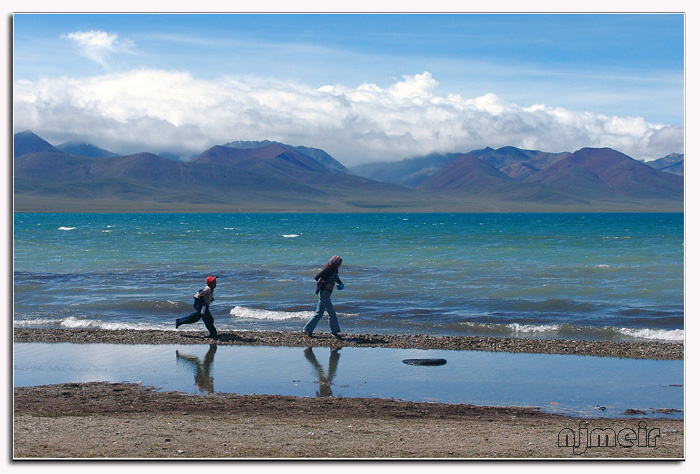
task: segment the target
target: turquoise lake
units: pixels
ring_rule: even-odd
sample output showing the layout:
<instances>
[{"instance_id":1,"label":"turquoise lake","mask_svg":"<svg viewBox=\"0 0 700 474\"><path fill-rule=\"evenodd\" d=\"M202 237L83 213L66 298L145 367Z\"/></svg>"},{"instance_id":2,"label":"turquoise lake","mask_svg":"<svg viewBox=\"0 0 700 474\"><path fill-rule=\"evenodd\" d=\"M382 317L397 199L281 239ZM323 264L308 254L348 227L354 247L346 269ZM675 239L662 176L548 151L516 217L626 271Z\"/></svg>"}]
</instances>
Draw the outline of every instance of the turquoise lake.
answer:
<instances>
[{"instance_id":1,"label":"turquoise lake","mask_svg":"<svg viewBox=\"0 0 700 474\"><path fill-rule=\"evenodd\" d=\"M218 330L268 330L299 331L316 305L313 276L335 253L345 259L340 273L346 289L332 293L343 333L413 333L451 335L486 335L572 339L682 341L684 337L684 214L60 214L18 213L14 215L14 323L16 327L118 328L175 330L174 319L191 312L192 294L203 286L207 275L219 275L212 311ZM205 331L201 322L179 330ZM329 330L324 317L317 330Z\"/></svg>"}]
</instances>

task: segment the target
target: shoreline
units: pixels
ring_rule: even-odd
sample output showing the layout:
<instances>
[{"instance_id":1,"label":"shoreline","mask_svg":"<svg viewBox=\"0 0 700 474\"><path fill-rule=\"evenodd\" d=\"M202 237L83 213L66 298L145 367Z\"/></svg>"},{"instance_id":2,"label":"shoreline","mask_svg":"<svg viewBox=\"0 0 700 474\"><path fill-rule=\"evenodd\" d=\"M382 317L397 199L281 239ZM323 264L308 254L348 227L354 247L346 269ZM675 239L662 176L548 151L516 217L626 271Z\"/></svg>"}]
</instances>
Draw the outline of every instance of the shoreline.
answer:
<instances>
[{"instance_id":1,"label":"shoreline","mask_svg":"<svg viewBox=\"0 0 700 474\"><path fill-rule=\"evenodd\" d=\"M99 343L122 344L209 344L213 342L223 345L255 345L305 347L371 347L481 351L523 353L560 354L607 357L666 360L684 360L684 343L662 342L627 342L557 339L542 339L472 336L444 336L365 334L343 334L344 340L334 340L328 333L319 333L311 339L300 332L252 331L231 331L221 332L217 341L203 337L204 331L133 330L76 329L13 328L13 339L15 343Z\"/></svg>"},{"instance_id":2,"label":"shoreline","mask_svg":"<svg viewBox=\"0 0 700 474\"><path fill-rule=\"evenodd\" d=\"M201 395L159 390L136 383L84 382L13 388L13 460L60 459L197 459L266 460L275 459L330 460L385 459L579 459L583 458L685 460L685 420L634 416L615 418L582 418L542 412L539 408L415 402L379 398L301 397L278 395L241 395L226 393ZM521 352L663 359L683 358L684 344L664 343L624 343L600 341L539 340L479 337L452 337L392 335L348 335L340 342L323 333L310 339L300 333L243 331L223 333L217 344L232 345L384 347ZM33 343L166 344L211 344L213 340L202 337L203 331L154 331L83 329L44 329L14 328L14 342ZM582 429L621 433L639 430L642 425L658 435L653 446L644 444L579 447L561 445L562 431L578 436Z\"/></svg>"}]
</instances>

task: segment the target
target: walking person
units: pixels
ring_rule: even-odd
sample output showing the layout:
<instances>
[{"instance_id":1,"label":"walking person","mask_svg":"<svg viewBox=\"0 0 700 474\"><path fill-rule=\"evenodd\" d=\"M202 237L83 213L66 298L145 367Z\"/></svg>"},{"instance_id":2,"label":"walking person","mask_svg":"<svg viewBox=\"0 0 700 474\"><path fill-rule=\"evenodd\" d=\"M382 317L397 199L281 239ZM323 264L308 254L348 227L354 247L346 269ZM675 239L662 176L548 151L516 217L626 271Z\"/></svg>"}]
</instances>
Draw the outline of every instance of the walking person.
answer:
<instances>
[{"instance_id":1,"label":"walking person","mask_svg":"<svg viewBox=\"0 0 700 474\"><path fill-rule=\"evenodd\" d=\"M183 324L187 324L194 323L202 319L209 333L208 337L218 340L218 335L214 323L214 319L210 312L209 307L214 300L214 290L217 284L217 276L209 276L206 280L206 286L194 295L195 300L194 307L196 311L187 316L176 319L176 329Z\"/></svg>"},{"instance_id":2,"label":"walking person","mask_svg":"<svg viewBox=\"0 0 700 474\"><path fill-rule=\"evenodd\" d=\"M313 332L324 313L324 310L328 312L331 335L338 340L343 339L340 335L340 327L338 322L337 315L331 300L331 295L336 284L338 289L342 290L344 286L338 275L338 270L342 263L342 259L338 256L334 255L320 272L318 272L314 278L316 281L316 294L320 296L314 316L306 323L303 329L304 333L309 337L313 337Z\"/></svg>"}]
</instances>

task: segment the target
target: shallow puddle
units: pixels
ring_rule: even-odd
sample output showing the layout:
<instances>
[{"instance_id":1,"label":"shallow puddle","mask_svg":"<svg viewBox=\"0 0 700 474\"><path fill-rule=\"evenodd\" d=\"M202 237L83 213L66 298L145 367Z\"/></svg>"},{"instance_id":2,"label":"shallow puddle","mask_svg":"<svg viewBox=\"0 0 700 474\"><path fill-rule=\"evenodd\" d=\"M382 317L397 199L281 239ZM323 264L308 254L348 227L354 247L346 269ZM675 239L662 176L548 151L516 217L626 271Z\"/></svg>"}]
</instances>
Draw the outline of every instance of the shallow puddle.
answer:
<instances>
[{"instance_id":1,"label":"shallow puddle","mask_svg":"<svg viewBox=\"0 0 700 474\"><path fill-rule=\"evenodd\" d=\"M400 349L346 347L341 349L288 347L211 345L152 345L15 343L14 348L14 386L27 386L73 382L105 381L112 382L139 382L162 390L201 394L223 393L283 395L317 397L367 397L405 400L483 405L540 407L542 411L584 417L620 417L628 409L642 410L649 416L682 418L684 406L684 378L683 361L640 360L564 355L499 353L493 352ZM448 363L438 366L417 366L404 364L403 359L444 358Z\"/></svg>"}]
</instances>

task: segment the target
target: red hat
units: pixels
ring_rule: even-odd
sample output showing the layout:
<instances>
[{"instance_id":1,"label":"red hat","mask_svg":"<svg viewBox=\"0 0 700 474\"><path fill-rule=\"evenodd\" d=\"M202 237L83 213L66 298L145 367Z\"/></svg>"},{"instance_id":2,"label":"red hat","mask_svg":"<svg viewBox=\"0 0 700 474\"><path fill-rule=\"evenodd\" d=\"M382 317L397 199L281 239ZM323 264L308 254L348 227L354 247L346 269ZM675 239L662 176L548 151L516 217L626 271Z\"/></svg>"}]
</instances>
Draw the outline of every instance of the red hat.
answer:
<instances>
[{"instance_id":1,"label":"red hat","mask_svg":"<svg viewBox=\"0 0 700 474\"><path fill-rule=\"evenodd\" d=\"M210 283L214 282L215 283L218 276L210 276L206 278L206 283L209 287Z\"/></svg>"}]
</instances>

